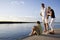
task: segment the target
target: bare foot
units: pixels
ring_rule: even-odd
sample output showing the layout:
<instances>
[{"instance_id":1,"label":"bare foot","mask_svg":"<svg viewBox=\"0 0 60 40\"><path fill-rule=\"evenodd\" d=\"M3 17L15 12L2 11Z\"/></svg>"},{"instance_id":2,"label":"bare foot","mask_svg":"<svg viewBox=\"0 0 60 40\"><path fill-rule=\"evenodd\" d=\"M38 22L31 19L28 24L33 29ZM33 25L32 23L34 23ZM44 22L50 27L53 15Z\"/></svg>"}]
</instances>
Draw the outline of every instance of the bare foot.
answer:
<instances>
[{"instance_id":1,"label":"bare foot","mask_svg":"<svg viewBox=\"0 0 60 40\"><path fill-rule=\"evenodd\" d=\"M43 32L47 32L45 29Z\"/></svg>"},{"instance_id":2,"label":"bare foot","mask_svg":"<svg viewBox=\"0 0 60 40\"><path fill-rule=\"evenodd\" d=\"M55 34L54 30L52 31L50 31L49 34Z\"/></svg>"},{"instance_id":3,"label":"bare foot","mask_svg":"<svg viewBox=\"0 0 60 40\"><path fill-rule=\"evenodd\" d=\"M30 36L32 36L31 32L29 35Z\"/></svg>"},{"instance_id":4,"label":"bare foot","mask_svg":"<svg viewBox=\"0 0 60 40\"><path fill-rule=\"evenodd\" d=\"M45 32L41 33L46 35L49 34L49 31L45 31L47 32Z\"/></svg>"}]
</instances>

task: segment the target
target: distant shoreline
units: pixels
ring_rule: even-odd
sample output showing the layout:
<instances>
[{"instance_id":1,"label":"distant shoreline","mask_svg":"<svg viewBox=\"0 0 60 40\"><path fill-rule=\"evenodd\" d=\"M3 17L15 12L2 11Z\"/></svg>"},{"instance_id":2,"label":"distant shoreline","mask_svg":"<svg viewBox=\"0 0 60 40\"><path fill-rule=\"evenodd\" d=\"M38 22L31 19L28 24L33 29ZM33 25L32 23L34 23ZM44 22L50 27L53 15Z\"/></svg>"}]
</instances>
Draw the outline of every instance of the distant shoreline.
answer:
<instances>
[{"instance_id":1,"label":"distant shoreline","mask_svg":"<svg viewBox=\"0 0 60 40\"><path fill-rule=\"evenodd\" d=\"M7 24L18 23L37 23L35 22L19 22L15 21L17 22L13 21L0 21L0 24ZM60 23L60 22L54 22L56 23ZM41 23L42 23L42 22L41 21Z\"/></svg>"},{"instance_id":2,"label":"distant shoreline","mask_svg":"<svg viewBox=\"0 0 60 40\"><path fill-rule=\"evenodd\" d=\"M35 22L19 22L7 21L0 21L0 24L7 24L18 23L37 23Z\"/></svg>"}]
</instances>

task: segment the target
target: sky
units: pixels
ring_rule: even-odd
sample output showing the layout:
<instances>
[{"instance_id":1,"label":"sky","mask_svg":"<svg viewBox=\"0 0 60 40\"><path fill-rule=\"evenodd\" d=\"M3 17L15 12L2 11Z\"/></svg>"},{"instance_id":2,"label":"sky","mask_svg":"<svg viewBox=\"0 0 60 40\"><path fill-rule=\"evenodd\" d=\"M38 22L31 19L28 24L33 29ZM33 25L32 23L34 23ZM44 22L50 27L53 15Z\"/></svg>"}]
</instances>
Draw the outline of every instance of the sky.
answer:
<instances>
[{"instance_id":1,"label":"sky","mask_svg":"<svg viewBox=\"0 0 60 40\"><path fill-rule=\"evenodd\" d=\"M60 22L60 7L59 3L60 5L60 0L0 0L0 20L11 20L15 21L13 20L18 21L16 20L20 21L18 20L28 21L26 20L33 21L37 21L37 20L41 21L40 11L41 9L41 3L44 3L46 7L51 6L52 9L54 9L56 17L56 22Z\"/></svg>"}]
</instances>

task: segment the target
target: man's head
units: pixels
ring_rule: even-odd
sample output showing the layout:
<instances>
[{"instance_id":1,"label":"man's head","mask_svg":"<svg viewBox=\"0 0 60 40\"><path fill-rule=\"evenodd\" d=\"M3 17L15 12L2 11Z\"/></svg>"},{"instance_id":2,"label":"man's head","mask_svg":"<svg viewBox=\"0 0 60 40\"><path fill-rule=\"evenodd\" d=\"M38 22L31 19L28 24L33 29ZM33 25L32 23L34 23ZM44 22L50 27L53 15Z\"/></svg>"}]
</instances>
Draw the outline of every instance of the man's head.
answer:
<instances>
[{"instance_id":1,"label":"man's head","mask_svg":"<svg viewBox=\"0 0 60 40\"><path fill-rule=\"evenodd\" d=\"M40 5L44 8L45 8L45 4L43 3Z\"/></svg>"},{"instance_id":2,"label":"man's head","mask_svg":"<svg viewBox=\"0 0 60 40\"><path fill-rule=\"evenodd\" d=\"M40 24L40 21L37 21L37 24Z\"/></svg>"}]
</instances>

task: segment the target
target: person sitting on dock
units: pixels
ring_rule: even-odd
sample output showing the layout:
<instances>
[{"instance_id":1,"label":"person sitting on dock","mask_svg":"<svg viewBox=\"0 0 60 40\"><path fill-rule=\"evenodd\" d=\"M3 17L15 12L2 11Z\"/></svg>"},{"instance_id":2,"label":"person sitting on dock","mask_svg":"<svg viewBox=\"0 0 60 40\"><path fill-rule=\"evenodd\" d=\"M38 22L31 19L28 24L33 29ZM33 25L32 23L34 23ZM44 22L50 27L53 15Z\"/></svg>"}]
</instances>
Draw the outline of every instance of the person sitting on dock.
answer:
<instances>
[{"instance_id":1,"label":"person sitting on dock","mask_svg":"<svg viewBox=\"0 0 60 40\"><path fill-rule=\"evenodd\" d=\"M41 21L37 21L37 25L32 28L32 32L29 34L30 36L34 35L38 35L42 34L42 28L40 22Z\"/></svg>"}]
</instances>

